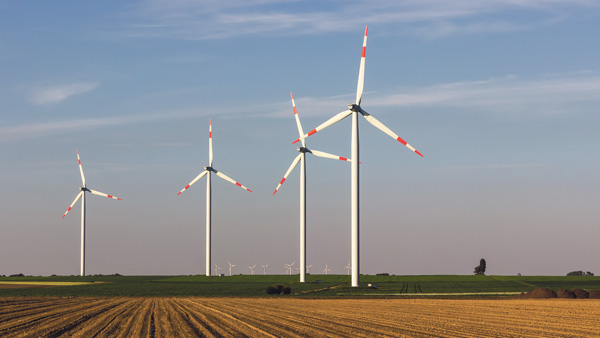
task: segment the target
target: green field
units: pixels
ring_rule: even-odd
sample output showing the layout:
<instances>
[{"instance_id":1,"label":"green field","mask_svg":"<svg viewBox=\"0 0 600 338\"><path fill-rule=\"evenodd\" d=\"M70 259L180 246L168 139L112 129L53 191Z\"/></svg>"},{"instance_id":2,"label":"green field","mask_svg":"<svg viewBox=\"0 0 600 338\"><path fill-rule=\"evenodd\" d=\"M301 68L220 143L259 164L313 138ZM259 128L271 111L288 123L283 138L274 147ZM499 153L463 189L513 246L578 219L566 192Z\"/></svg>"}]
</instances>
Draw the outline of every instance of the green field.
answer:
<instances>
[{"instance_id":1,"label":"green field","mask_svg":"<svg viewBox=\"0 0 600 338\"><path fill-rule=\"evenodd\" d=\"M555 290L580 288L590 290L600 290L600 277L578 276L506 276L460 275L390 276L377 276L365 275L361 276L361 288L350 288L350 276L342 275L307 275L307 283L298 283L298 275L240 275L219 277L215 276L209 277L197 275L194 276L90 276L14 277L0 277L0 297L6 296L159 296L246 297L264 297L268 286L277 284L291 287L293 297L343 297L406 296L417 297L438 294L472 294L483 296L492 293L498 294L526 292L541 287ZM2 286L14 285L14 282L28 282L18 288ZM377 283L377 289L367 287L367 283ZM88 281L89 284L75 284Z\"/></svg>"}]
</instances>

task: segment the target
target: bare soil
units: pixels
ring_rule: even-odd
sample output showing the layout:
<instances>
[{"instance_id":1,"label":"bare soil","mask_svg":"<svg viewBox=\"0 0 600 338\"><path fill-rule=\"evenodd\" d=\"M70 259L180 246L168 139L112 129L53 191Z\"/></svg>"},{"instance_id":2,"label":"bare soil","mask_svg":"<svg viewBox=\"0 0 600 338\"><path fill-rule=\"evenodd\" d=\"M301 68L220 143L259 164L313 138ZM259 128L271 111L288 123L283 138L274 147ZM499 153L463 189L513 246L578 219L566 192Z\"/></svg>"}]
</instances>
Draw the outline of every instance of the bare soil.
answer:
<instances>
[{"instance_id":1,"label":"bare soil","mask_svg":"<svg viewBox=\"0 0 600 338\"><path fill-rule=\"evenodd\" d=\"M92 298L9 297L0 299L0 337L194 337L198 336L215 337L371 337L494 337L503 336L526 337L596 337L600 331L600 301L587 299L508 299L498 300L476 299L343 299L237 298Z\"/></svg>"}]
</instances>

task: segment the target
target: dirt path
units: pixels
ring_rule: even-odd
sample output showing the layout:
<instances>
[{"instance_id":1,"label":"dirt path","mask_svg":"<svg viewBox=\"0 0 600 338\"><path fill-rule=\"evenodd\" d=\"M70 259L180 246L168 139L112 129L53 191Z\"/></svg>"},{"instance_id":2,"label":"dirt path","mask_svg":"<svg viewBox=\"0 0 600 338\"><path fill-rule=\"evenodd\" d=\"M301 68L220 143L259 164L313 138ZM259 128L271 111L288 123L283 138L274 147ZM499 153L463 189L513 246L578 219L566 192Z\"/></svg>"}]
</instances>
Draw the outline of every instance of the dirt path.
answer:
<instances>
[{"instance_id":1,"label":"dirt path","mask_svg":"<svg viewBox=\"0 0 600 338\"><path fill-rule=\"evenodd\" d=\"M507 336L530 337L597 337L600 330L600 300L577 300L557 299L545 300L523 299L489 300L411 299L316 299L272 298L87 298L0 298L0 336L5 337L250 337L370 337L374 336L387 337L490 337Z\"/></svg>"}]
</instances>

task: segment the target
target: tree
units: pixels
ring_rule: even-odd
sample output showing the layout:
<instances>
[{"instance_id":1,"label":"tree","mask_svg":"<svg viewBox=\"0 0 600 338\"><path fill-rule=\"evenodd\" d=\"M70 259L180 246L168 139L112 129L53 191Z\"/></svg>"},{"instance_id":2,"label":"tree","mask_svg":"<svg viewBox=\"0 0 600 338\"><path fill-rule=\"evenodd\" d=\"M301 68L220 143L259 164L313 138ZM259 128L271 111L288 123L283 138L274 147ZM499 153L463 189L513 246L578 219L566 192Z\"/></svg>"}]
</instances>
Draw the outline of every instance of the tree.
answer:
<instances>
[{"instance_id":1,"label":"tree","mask_svg":"<svg viewBox=\"0 0 600 338\"><path fill-rule=\"evenodd\" d=\"M479 265L475 267L474 274L480 275L484 275L486 270L486 263L485 259L482 258Z\"/></svg>"}]
</instances>

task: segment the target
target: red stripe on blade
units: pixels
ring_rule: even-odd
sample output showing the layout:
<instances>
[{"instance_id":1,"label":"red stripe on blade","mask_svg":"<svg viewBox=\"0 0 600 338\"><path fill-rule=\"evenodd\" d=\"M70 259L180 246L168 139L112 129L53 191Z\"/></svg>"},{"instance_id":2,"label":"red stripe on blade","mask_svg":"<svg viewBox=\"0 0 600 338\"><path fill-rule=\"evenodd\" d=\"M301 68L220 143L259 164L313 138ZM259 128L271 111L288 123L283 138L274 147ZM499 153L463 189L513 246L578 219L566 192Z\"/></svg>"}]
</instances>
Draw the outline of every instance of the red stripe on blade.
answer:
<instances>
[{"instance_id":1,"label":"red stripe on blade","mask_svg":"<svg viewBox=\"0 0 600 338\"><path fill-rule=\"evenodd\" d=\"M345 161L349 160L347 158L343 157L341 157L340 155L339 160Z\"/></svg>"},{"instance_id":2,"label":"red stripe on blade","mask_svg":"<svg viewBox=\"0 0 600 338\"><path fill-rule=\"evenodd\" d=\"M318 130L314 129L307 134L309 136L310 136L316 133L317 131Z\"/></svg>"},{"instance_id":3,"label":"red stripe on blade","mask_svg":"<svg viewBox=\"0 0 600 338\"><path fill-rule=\"evenodd\" d=\"M403 138L398 137L397 140L398 141L404 145L407 145L407 142L402 139Z\"/></svg>"},{"instance_id":4,"label":"red stripe on blade","mask_svg":"<svg viewBox=\"0 0 600 338\"><path fill-rule=\"evenodd\" d=\"M291 143L294 144L300 141L300 139L296 139L296 140Z\"/></svg>"},{"instance_id":5,"label":"red stripe on blade","mask_svg":"<svg viewBox=\"0 0 600 338\"><path fill-rule=\"evenodd\" d=\"M362 52L362 56L364 59L366 52L366 46L364 46Z\"/></svg>"},{"instance_id":6,"label":"red stripe on blade","mask_svg":"<svg viewBox=\"0 0 600 338\"><path fill-rule=\"evenodd\" d=\"M283 184L286 179L287 178L282 178L282 181L281 179L280 184Z\"/></svg>"},{"instance_id":7,"label":"red stripe on blade","mask_svg":"<svg viewBox=\"0 0 600 338\"><path fill-rule=\"evenodd\" d=\"M424 157L424 155L422 155L419 151L415 150L416 153L422 157Z\"/></svg>"},{"instance_id":8,"label":"red stripe on blade","mask_svg":"<svg viewBox=\"0 0 600 338\"><path fill-rule=\"evenodd\" d=\"M235 183L235 184L240 187L242 187L242 185L238 182Z\"/></svg>"}]
</instances>

